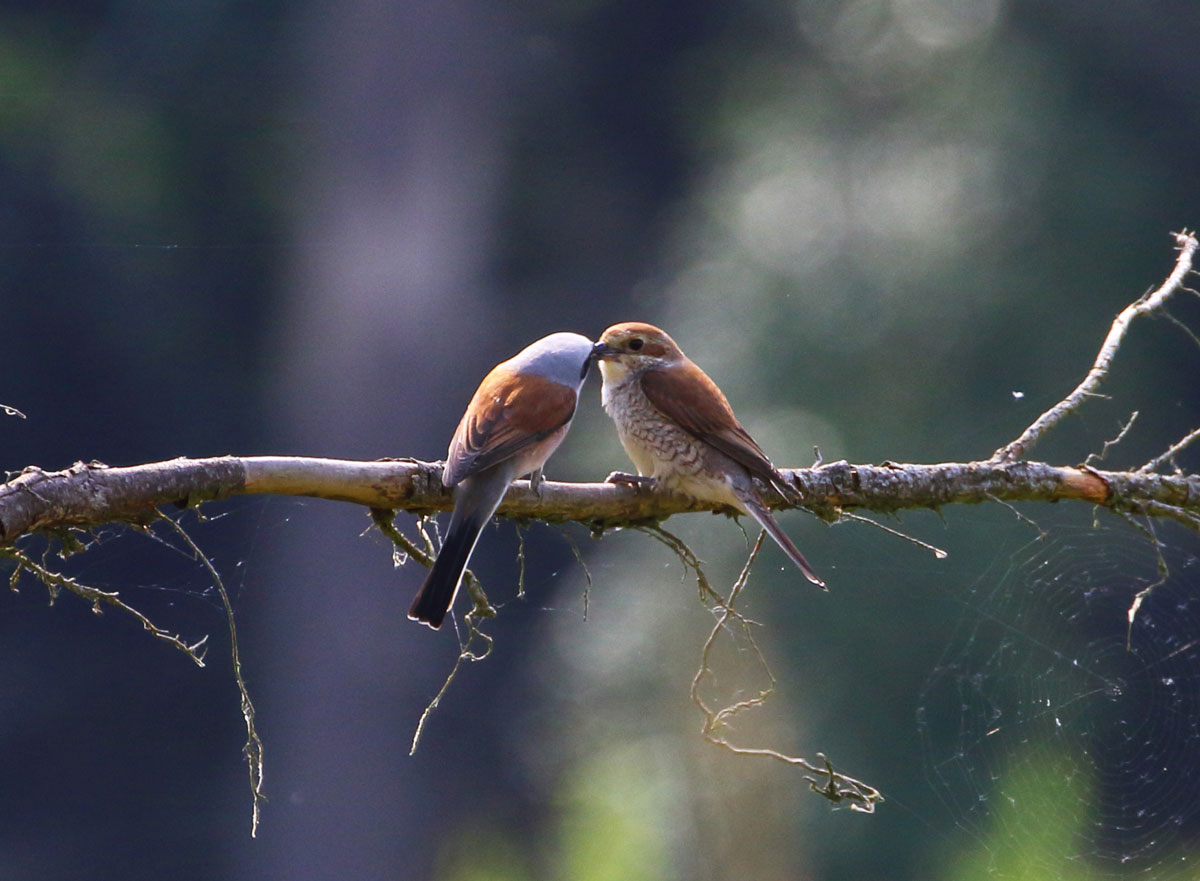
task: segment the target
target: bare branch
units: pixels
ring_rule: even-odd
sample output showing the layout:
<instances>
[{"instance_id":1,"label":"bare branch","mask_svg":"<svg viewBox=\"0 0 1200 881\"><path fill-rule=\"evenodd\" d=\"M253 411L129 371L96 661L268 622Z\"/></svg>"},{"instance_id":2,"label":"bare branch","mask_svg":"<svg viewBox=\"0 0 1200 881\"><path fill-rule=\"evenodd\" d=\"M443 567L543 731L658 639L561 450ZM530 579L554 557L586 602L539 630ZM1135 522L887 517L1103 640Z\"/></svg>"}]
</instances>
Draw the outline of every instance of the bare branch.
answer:
<instances>
[{"instance_id":1,"label":"bare branch","mask_svg":"<svg viewBox=\"0 0 1200 881\"><path fill-rule=\"evenodd\" d=\"M835 804L845 804L855 811L873 814L877 803L884 800L882 795L874 786L835 771L824 753L816 753L824 767L813 764L801 756L794 756L769 747L746 747L735 744L726 736L737 715L761 706L775 693L776 681L753 634L750 621L735 609L735 604L746 584L751 570L766 536L766 531L761 531L740 574L735 581L727 598L717 597L716 621L702 648L700 667L694 675L690 693L694 703L704 716L702 734L707 741L736 755L769 758L811 772L802 778L809 783L811 789ZM739 631L748 642L750 649L768 683L754 696L742 698L716 711L703 697L701 687L705 680L714 677L711 656L717 640L724 631L736 636ZM702 577L693 554L690 560L681 556L685 566L694 569ZM731 621L739 625L736 629L731 626Z\"/></svg>"},{"instance_id":2,"label":"bare branch","mask_svg":"<svg viewBox=\"0 0 1200 881\"><path fill-rule=\"evenodd\" d=\"M1116 317L1092 367L1083 380L1068 396L1038 417L1018 438L995 452L989 461L998 462L1011 462L1021 458L1036 444L1042 434L1050 430L1067 415L1077 410L1088 397L1097 396L1099 388L1107 376L1112 362L1132 321L1136 318L1159 311L1170 296L1182 288L1184 280L1192 268L1193 255L1200 243L1193 234L1185 230L1174 235L1179 252L1174 269L1161 286L1128 306Z\"/></svg>"},{"instance_id":3,"label":"bare branch","mask_svg":"<svg viewBox=\"0 0 1200 881\"><path fill-rule=\"evenodd\" d=\"M1200 347L1200 337L1185 324L1164 308L1160 314L1185 334L1198 347ZM1197 292L1189 288L1183 288L1183 290L1188 291L1194 294Z\"/></svg>"},{"instance_id":4,"label":"bare branch","mask_svg":"<svg viewBox=\"0 0 1200 881\"><path fill-rule=\"evenodd\" d=\"M1131 430L1139 415L1139 411L1135 410L1131 414L1127 422L1121 426L1116 437L1103 442L1103 447L1099 453L1089 453L1085 460L1085 464L1090 466L1097 465L1105 459L1110 449L1120 444Z\"/></svg>"},{"instance_id":5,"label":"bare branch","mask_svg":"<svg viewBox=\"0 0 1200 881\"><path fill-rule=\"evenodd\" d=\"M232 668L240 697L240 704L248 739L242 749L247 761L252 795L252 813L251 836L256 837L261 815L261 806L267 799L263 791L264 779L264 745L256 728L256 713L243 674L234 611L224 582L211 560L175 519L163 516L165 520L173 527L208 572L220 596L226 616L230 636Z\"/></svg>"},{"instance_id":6,"label":"bare branch","mask_svg":"<svg viewBox=\"0 0 1200 881\"><path fill-rule=\"evenodd\" d=\"M27 571L37 578L49 590L52 603L62 587L93 603L93 611L97 614L103 614L102 605L109 605L133 617L142 624L143 628L155 637L168 643L188 656L197 666L204 667L207 648L207 635L194 643L187 643L179 635L171 633L155 624L145 615L122 600L118 592L101 590L90 586L40 565L30 557L13 548L0 548L0 556L14 560L16 567L9 580L11 589L16 590L19 577L22 571Z\"/></svg>"},{"instance_id":7,"label":"bare branch","mask_svg":"<svg viewBox=\"0 0 1200 881\"><path fill-rule=\"evenodd\" d=\"M435 696L429 702L418 719L410 744L410 756L415 754L419 746L425 727L433 713L438 707L465 663L481 661L490 656L494 646L493 638L479 629L479 617L493 617L495 613L491 606L486 607L490 614L478 615L478 606L464 617L464 623L467 631L464 638L456 618L455 627L458 635L460 651L452 667Z\"/></svg>"},{"instance_id":8,"label":"bare branch","mask_svg":"<svg viewBox=\"0 0 1200 881\"><path fill-rule=\"evenodd\" d=\"M1137 472L1142 473L1154 472L1163 465L1169 462L1173 463L1174 457L1200 438L1200 428L1197 428L1169 448L1162 454L1139 468ZM1180 470L1176 465L1176 472L1179 474Z\"/></svg>"},{"instance_id":9,"label":"bare branch","mask_svg":"<svg viewBox=\"0 0 1200 881\"><path fill-rule=\"evenodd\" d=\"M1009 509L1017 519L1030 525L1037 531L1040 537L1045 538L1047 534L1036 522L1022 513L1013 505L1000 499L990 496L991 500Z\"/></svg>"},{"instance_id":10,"label":"bare branch","mask_svg":"<svg viewBox=\"0 0 1200 881\"><path fill-rule=\"evenodd\" d=\"M1200 533L1200 516L1177 506L1150 501L1148 502L1134 502L1130 504L1129 509L1147 517L1173 519L1195 532Z\"/></svg>"},{"instance_id":11,"label":"bare branch","mask_svg":"<svg viewBox=\"0 0 1200 881\"><path fill-rule=\"evenodd\" d=\"M948 552L908 534L880 523L870 518L843 511L842 516L852 520L870 525L931 552L938 559L944 559L948 556Z\"/></svg>"},{"instance_id":12,"label":"bare branch","mask_svg":"<svg viewBox=\"0 0 1200 881\"><path fill-rule=\"evenodd\" d=\"M406 460L369 462L287 457L224 457L212 459L184 459L114 469L99 463L78 463L65 471L47 472L31 467L0 487L0 547L9 546L24 534L116 522L149 523L161 505L195 506L200 502L253 493L276 493L350 502L376 509L401 510L423 516L452 508L452 495L440 484L440 464ZM1105 471L1085 467L1064 467L1029 461L916 464L853 465L841 460L810 469L783 469L788 481L803 494L796 504L776 496L767 500L773 507L804 507L825 520L836 521L847 508L884 512L995 500L1048 502L1073 499L1124 511L1134 502L1169 507L1146 512L1175 517L1176 511L1200 518L1200 475ZM502 516L555 522L579 521L597 530L654 523L679 513L715 510L714 506L664 492L640 492L615 484L543 482L538 493L530 492L527 481L516 481L497 512Z\"/></svg>"}]
</instances>

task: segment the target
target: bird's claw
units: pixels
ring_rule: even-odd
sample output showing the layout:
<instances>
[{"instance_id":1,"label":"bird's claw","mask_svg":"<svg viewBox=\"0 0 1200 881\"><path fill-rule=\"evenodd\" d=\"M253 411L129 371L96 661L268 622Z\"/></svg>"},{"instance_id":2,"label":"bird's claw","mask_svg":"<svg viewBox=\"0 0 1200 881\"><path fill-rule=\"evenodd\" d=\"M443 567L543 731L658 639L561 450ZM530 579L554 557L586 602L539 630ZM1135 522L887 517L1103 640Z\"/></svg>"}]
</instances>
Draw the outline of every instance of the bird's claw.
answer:
<instances>
[{"instance_id":1,"label":"bird's claw","mask_svg":"<svg viewBox=\"0 0 1200 881\"><path fill-rule=\"evenodd\" d=\"M637 491L649 491L654 489L656 482L653 477L622 472L614 471L608 475L605 481L607 483L626 486Z\"/></svg>"}]
</instances>

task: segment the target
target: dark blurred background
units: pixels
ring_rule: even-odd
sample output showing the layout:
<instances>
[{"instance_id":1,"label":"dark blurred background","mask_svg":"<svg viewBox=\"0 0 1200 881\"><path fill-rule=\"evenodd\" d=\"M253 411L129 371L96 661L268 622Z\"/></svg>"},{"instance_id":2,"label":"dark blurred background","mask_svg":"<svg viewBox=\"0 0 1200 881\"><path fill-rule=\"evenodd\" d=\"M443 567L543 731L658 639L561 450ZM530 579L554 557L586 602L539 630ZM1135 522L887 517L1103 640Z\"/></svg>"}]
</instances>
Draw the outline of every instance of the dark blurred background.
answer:
<instances>
[{"instance_id":1,"label":"dark blurred background","mask_svg":"<svg viewBox=\"0 0 1200 881\"><path fill-rule=\"evenodd\" d=\"M28 416L0 418L0 466L60 468L80 459L119 464L228 453L440 458L472 389L491 366L542 334L640 319L662 324L721 385L750 430L779 465L809 465L815 443L826 459L924 461L985 458L1079 381L1116 312L1166 275L1174 258L1169 231L1200 223L1200 21L1191 2L987 0L443 2L9 2L0 6L0 400ZM353 506L285 499L239 499L183 521L224 575L238 613L244 665L266 743L268 796L260 835L252 841L242 730L223 619L203 569L173 544L111 528L66 570L212 647L203 671L126 619L64 595L53 607L32 580L0 601L0 878L921 879L1021 874L1023 836L962 822L923 765L917 709L972 594L1028 559L1036 530L999 506L909 515L898 526L951 551L946 561L868 527L783 518L832 591L819 596L768 547L746 598L780 689L769 709L733 732L743 742L829 756L890 796L873 818L833 811L784 765L729 756L703 743L688 690L711 619L672 553L646 536L531 526L525 600L515 600L517 534L509 523L487 533L475 561L500 612L488 661L465 666L409 758L413 726L455 660L457 641L403 619L422 572L392 565L390 548ZM1077 463L1137 408L1143 415L1111 464L1137 466L1200 422L1198 348L1168 322L1145 323L1118 360L1112 394L1035 451L1050 461ZM575 430L547 471L555 479L595 479L627 466L591 379ZM703 555L714 583L728 587L746 556L742 532L722 517L670 521ZM1194 812L1175 824L1174 852L1136 852L1138 878L1164 876L1196 847ZM717 685L733 700L763 684L742 654ZM1027 506L1044 530L1092 514ZM1027 877L1067 877L1069 868L1039 864ZM1194 297L1176 313L1200 333Z\"/></svg>"}]
</instances>

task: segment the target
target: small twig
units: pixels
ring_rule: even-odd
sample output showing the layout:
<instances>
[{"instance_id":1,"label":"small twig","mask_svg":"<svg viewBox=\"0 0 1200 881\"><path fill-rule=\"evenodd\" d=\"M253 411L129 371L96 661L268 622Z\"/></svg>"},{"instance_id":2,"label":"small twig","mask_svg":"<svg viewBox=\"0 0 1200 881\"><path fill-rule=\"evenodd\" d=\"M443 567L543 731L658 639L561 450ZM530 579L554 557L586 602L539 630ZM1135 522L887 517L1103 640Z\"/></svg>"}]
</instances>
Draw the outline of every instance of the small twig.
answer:
<instances>
[{"instance_id":1,"label":"small twig","mask_svg":"<svg viewBox=\"0 0 1200 881\"><path fill-rule=\"evenodd\" d=\"M370 513L373 521L380 531L407 555L411 557L427 568L431 568L436 557L432 540L426 527L426 519L432 521L436 529L436 522L431 518L421 518L417 524L417 528L425 544L425 550L419 548L396 528L393 521L395 510L372 507ZM463 584L474 603L473 613L478 617L491 618L496 614L487 597L478 578L468 568L463 575Z\"/></svg>"},{"instance_id":2,"label":"small twig","mask_svg":"<svg viewBox=\"0 0 1200 881\"><path fill-rule=\"evenodd\" d=\"M0 404L0 412L3 412L5 415L18 417L22 419L27 419L26 415L17 409L11 406L3 404Z\"/></svg>"},{"instance_id":3,"label":"small twig","mask_svg":"<svg viewBox=\"0 0 1200 881\"><path fill-rule=\"evenodd\" d=\"M1172 519L1195 532L1200 533L1200 515L1193 512L1177 506L1151 500L1149 501L1139 501L1131 508L1141 514L1153 517Z\"/></svg>"},{"instance_id":4,"label":"small twig","mask_svg":"<svg viewBox=\"0 0 1200 881\"><path fill-rule=\"evenodd\" d=\"M515 527L518 541L517 560L518 564L517 599L525 599L526 555L525 531L522 527L521 522L516 522Z\"/></svg>"},{"instance_id":5,"label":"small twig","mask_svg":"<svg viewBox=\"0 0 1200 881\"><path fill-rule=\"evenodd\" d=\"M692 700L705 716L702 733L707 741L736 755L763 757L800 767L816 776L805 775L803 779L809 783L811 789L836 804L846 802L853 811L873 813L877 803L883 801L882 793L870 785L835 771L824 753L816 753L824 767L814 765L802 757L789 755L775 749L745 747L734 744L723 733L737 713L762 705L774 693L776 682L754 637L748 621L735 609L735 602L746 584L753 564L762 547L766 534L764 530L759 536L728 597L721 602L717 619L702 649L700 667L693 679L691 690ZM702 682L712 674L710 659L713 648L720 634L728 629L729 619L738 620L769 682L756 696L743 699L716 711L711 708L700 693Z\"/></svg>"},{"instance_id":6,"label":"small twig","mask_svg":"<svg viewBox=\"0 0 1200 881\"><path fill-rule=\"evenodd\" d=\"M1198 347L1200 347L1200 337L1185 324L1168 311L1165 307L1160 314L1190 338L1191 341ZM1189 288L1183 288L1183 290L1196 293Z\"/></svg>"},{"instance_id":7,"label":"small twig","mask_svg":"<svg viewBox=\"0 0 1200 881\"><path fill-rule=\"evenodd\" d=\"M427 546L423 551L397 529L394 523L395 511L390 509L369 508L370 515L376 527L393 542L400 552L416 561L427 568L432 567L435 554L432 553L432 547L428 536L423 529L418 528Z\"/></svg>"},{"instance_id":8,"label":"small twig","mask_svg":"<svg viewBox=\"0 0 1200 881\"><path fill-rule=\"evenodd\" d=\"M10 588L15 591L19 576L22 571L28 571L49 589L52 604L60 589L64 588L91 602L95 613L102 614L102 604L112 606L133 617L141 623L144 629L155 637L168 643L184 653L199 667L204 667L207 648L207 636L192 644L154 624L147 616L124 602L117 592L104 591L84 584L39 564L16 548L0 548L0 557L6 557L15 561L16 567L9 580Z\"/></svg>"},{"instance_id":9,"label":"small twig","mask_svg":"<svg viewBox=\"0 0 1200 881\"><path fill-rule=\"evenodd\" d=\"M692 700L705 716L702 732L707 740L721 746L730 747L728 741L717 732L728 724L736 715L744 710L761 705L774 693L777 682L754 638L748 622L734 606L737 599L748 580L753 564L762 548L765 537L765 530L759 536L748 556L747 560L732 587L729 596L720 603L717 613L717 620L702 648L700 666L693 679L691 690ZM742 631L747 637L768 683L755 697L743 699L716 711L712 710L700 693L701 682L712 675L711 654L720 634L729 628L730 618L741 624Z\"/></svg>"},{"instance_id":10,"label":"small twig","mask_svg":"<svg viewBox=\"0 0 1200 881\"><path fill-rule=\"evenodd\" d=\"M870 518L846 511L842 511L841 516L851 520L868 524L925 549L931 552L938 560L948 558L948 552L905 533L882 524Z\"/></svg>"},{"instance_id":11,"label":"small twig","mask_svg":"<svg viewBox=\"0 0 1200 881\"><path fill-rule=\"evenodd\" d=\"M482 583L472 570L466 569L463 575L463 584L473 603L473 607L467 614L467 618L475 619L496 617L497 611L490 601L482 587Z\"/></svg>"},{"instance_id":12,"label":"small twig","mask_svg":"<svg viewBox=\"0 0 1200 881\"><path fill-rule=\"evenodd\" d=\"M454 664L437 692L421 713L412 736L409 755L415 754L427 722L440 703L458 674L464 663L484 660L489 656L494 646L494 640L489 635L478 629L475 609L466 615L464 620L468 630L466 638L459 634L459 653ZM471 648L477 640L483 643L482 650ZM458 628L456 620L456 633Z\"/></svg>"},{"instance_id":13,"label":"small twig","mask_svg":"<svg viewBox=\"0 0 1200 881\"><path fill-rule=\"evenodd\" d=\"M439 524L435 516L429 515L422 515L417 518L416 527L424 543L426 556L430 562L426 565L430 568L437 552L436 548L440 546L441 540Z\"/></svg>"},{"instance_id":14,"label":"small twig","mask_svg":"<svg viewBox=\"0 0 1200 881\"><path fill-rule=\"evenodd\" d=\"M1137 469L1138 473L1147 473L1155 471L1164 464L1169 462L1174 465L1174 461L1174 457L1200 438L1200 428L1197 428L1170 447L1164 453ZM1176 473L1182 473L1178 466L1174 466Z\"/></svg>"},{"instance_id":15,"label":"small twig","mask_svg":"<svg viewBox=\"0 0 1200 881\"><path fill-rule=\"evenodd\" d=\"M650 535L668 547L676 554L684 568L684 579L689 571L695 576L701 602L712 601L716 611L723 615L723 622L731 617L744 625L751 623L729 605L729 601L713 588L703 569L703 563L683 540L658 524L642 524L635 529ZM757 555L757 550L752 550L746 565L743 569L743 576L748 576L750 566ZM754 548L760 547L765 537L765 531L761 531ZM733 599L741 589L736 581ZM760 652L759 657L765 668L766 663Z\"/></svg>"},{"instance_id":16,"label":"small twig","mask_svg":"<svg viewBox=\"0 0 1200 881\"><path fill-rule=\"evenodd\" d=\"M1018 519L1027 523L1035 529L1038 533L1040 538L1045 538L1047 534L1036 522L1021 512L1012 504L989 493L986 496L991 500L1009 509L1014 515Z\"/></svg>"},{"instance_id":17,"label":"small twig","mask_svg":"<svg viewBox=\"0 0 1200 881\"><path fill-rule=\"evenodd\" d=\"M1135 410L1131 414L1127 422L1119 428L1119 432L1114 438L1104 441L1101 451L1098 453L1089 453L1085 460L1085 465L1091 466L1102 462L1106 457L1110 449L1122 442L1139 416L1139 411Z\"/></svg>"},{"instance_id":18,"label":"small twig","mask_svg":"<svg viewBox=\"0 0 1200 881\"><path fill-rule=\"evenodd\" d=\"M590 598L590 592L593 582L590 570L577 543L566 531L560 528L559 533L566 542L585 577L585 586L583 594L583 620L587 620Z\"/></svg>"},{"instance_id":19,"label":"small twig","mask_svg":"<svg viewBox=\"0 0 1200 881\"><path fill-rule=\"evenodd\" d=\"M1171 573L1163 553L1163 545L1153 528L1153 521L1149 521L1144 526L1127 513L1123 513L1122 516L1130 526L1142 533L1146 537L1156 554L1157 564L1158 580L1147 586L1135 595L1127 612L1127 633L1126 650L1131 651L1132 629L1137 614L1145 599L1150 596L1154 589L1166 583Z\"/></svg>"},{"instance_id":20,"label":"small twig","mask_svg":"<svg viewBox=\"0 0 1200 881\"><path fill-rule=\"evenodd\" d=\"M427 722L432 713L439 705L441 700L449 688L451 683L456 676L464 658L460 652L451 670L442 684L439 690L426 706L419 717L410 744L410 756L414 755L417 750Z\"/></svg>"},{"instance_id":21,"label":"small twig","mask_svg":"<svg viewBox=\"0 0 1200 881\"><path fill-rule=\"evenodd\" d=\"M1137 615L1145 599L1152 593L1154 589L1160 586L1166 582L1165 576L1144 588L1136 594L1127 611L1127 631L1126 650L1131 652L1132 629Z\"/></svg>"},{"instance_id":22,"label":"small twig","mask_svg":"<svg viewBox=\"0 0 1200 881\"><path fill-rule=\"evenodd\" d=\"M463 583L474 603L474 608L463 618L468 633L463 637L456 618L455 627L459 642L459 655L438 691L419 716L410 744L410 756L415 753L428 720L443 698L465 662L482 660L489 656L494 644L492 638L478 628L478 619L495 617L495 609L490 604L477 577L469 569L463 574ZM436 555L434 541L429 532L430 524L436 529L436 519L423 517L418 520L417 529L426 547L421 549L394 526L395 511L383 508L371 508L370 513L375 525L405 554L427 568L432 567ZM521 585L524 578L524 547L523 534L518 526L518 534L521 539ZM483 642L483 649L473 648L476 642Z\"/></svg>"},{"instance_id":23,"label":"small twig","mask_svg":"<svg viewBox=\"0 0 1200 881\"><path fill-rule=\"evenodd\" d=\"M700 667L694 677L691 689L692 700L705 716L704 735L712 741L714 733L720 725L744 709L762 704L774 692L777 682L754 638L748 620L733 606L747 582L754 562L762 548L766 534L764 529L759 535L748 556L747 560L732 587L728 597L720 601L717 613L717 620L702 648ZM765 689L761 689L757 697L743 700L714 712L700 696L700 686L704 679L712 675L710 656L720 633L727 629L730 618L740 623L756 652L756 656L769 684Z\"/></svg>"},{"instance_id":24,"label":"small twig","mask_svg":"<svg viewBox=\"0 0 1200 881\"><path fill-rule=\"evenodd\" d=\"M1183 282L1192 268L1193 255L1200 243L1192 233L1186 230L1174 234L1179 253L1174 269L1161 286L1128 306L1116 317L1091 369L1077 387L1065 398L1043 413L1015 440L997 450L991 458L991 462L1011 462L1022 458L1037 442L1042 435L1057 425L1064 417L1078 409L1087 397L1097 395L1100 386L1108 375L1111 364L1131 323L1135 318L1159 311L1166 300L1183 286Z\"/></svg>"},{"instance_id":25,"label":"small twig","mask_svg":"<svg viewBox=\"0 0 1200 881\"><path fill-rule=\"evenodd\" d=\"M684 541L657 523L635 526L637 530L653 537L668 547L678 556L686 571L690 570L694 573L701 598L708 597L714 600L719 604L723 602L721 595L710 584L703 570L701 561Z\"/></svg>"},{"instance_id":26,"label":"small twig","mask_svg":"<svg viewBox=\"0 0 1200 881\"><path fill-rule=\"evenodd\" d=\"M262 804L267 799L263 792L264 774L264 745L256 729L256 715L242 671L234 611L222 578L211 561L178 522L171 518L160 515L182 538L208 572L219 594L226 614L231 643L231 654L233 671L240 696L240 702L247 733L247 741L243 749L248 765L252 794L252 815L251 836L256 837Z\"/></svg>"}]
</instances>

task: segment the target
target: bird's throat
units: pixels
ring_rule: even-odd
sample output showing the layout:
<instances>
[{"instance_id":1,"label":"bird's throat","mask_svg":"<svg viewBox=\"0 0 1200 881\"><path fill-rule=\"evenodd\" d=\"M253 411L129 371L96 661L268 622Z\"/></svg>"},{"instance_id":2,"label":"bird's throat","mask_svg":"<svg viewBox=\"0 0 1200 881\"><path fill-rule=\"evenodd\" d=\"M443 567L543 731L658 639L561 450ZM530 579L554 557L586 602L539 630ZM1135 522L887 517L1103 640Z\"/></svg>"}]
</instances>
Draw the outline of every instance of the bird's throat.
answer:
<instances>
[{"instance_id":1,"label":"bird's throat","mask_svg":"<svg viewBox=\"0 0 1200 881\"><path fill-rule=\"evenodd\" d=\"M631 370L624 364L618 361L608 360L599 360L599 366L603 382L602 391L602 404L607 410L611 398L616 391L630 381L633 375Z\"/></svg>"}]
</instances>

